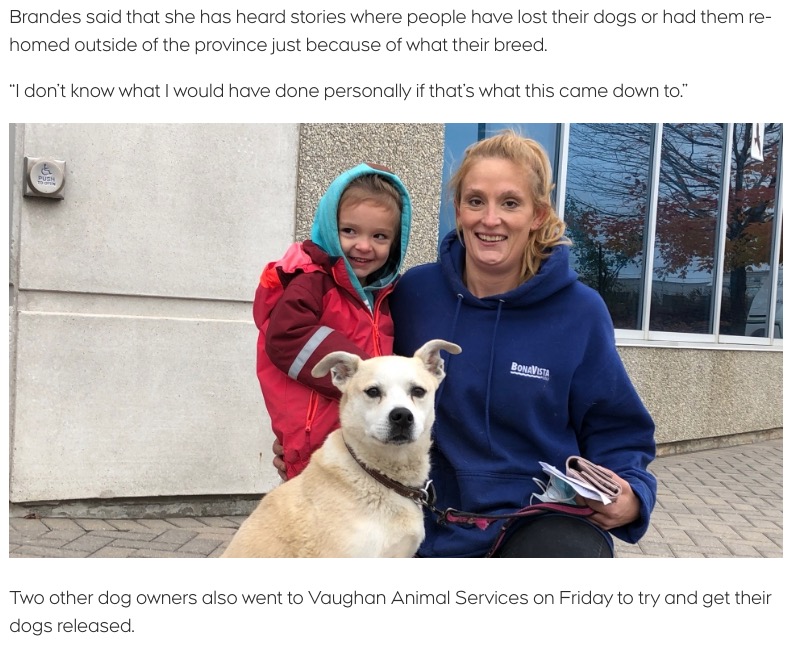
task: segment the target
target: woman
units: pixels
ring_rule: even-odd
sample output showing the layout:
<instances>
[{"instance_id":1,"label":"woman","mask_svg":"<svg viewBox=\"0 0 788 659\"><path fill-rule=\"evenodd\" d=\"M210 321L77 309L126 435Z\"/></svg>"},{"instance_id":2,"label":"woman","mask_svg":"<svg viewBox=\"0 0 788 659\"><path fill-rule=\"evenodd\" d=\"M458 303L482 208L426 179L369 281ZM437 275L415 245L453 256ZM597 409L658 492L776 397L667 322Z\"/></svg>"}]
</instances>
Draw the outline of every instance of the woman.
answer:
<instances>
[{"instance_id":1,"label":"woman","mask_svg":"<svg viewBox=\"0 0 788 659\"><path fill-rule=\"evenodd\" d=\"M410 354L429 339L440 338L460 344L464 352L447 360L447 376L438 395L432 475L440 508L451 507L480 514L508 513L528 505L541 490L534 479L544 477L539 461L562 467L570 455L580 455L615 472L622 493L613 504L586 503L596 511L586 519L551 514L525 519L510 527L498 556L612 556L612 541L607 531L626 541L636 542L646 531L656 495L656 480L645 470L654 456L653 422L633 388L615 348L613 323L598 293L580 283L570 266L563 224L550 205L552 179L549 160L539 144L508 131L470 146L452 181L457 227L442 242L439 262L413 268L402 277L392 296L396 354ZM419 552L422 556L485 556L502 526L496 523L486 530L455 524L441 524L427 514L427 537Z\"/></svg>"}]
</instances>

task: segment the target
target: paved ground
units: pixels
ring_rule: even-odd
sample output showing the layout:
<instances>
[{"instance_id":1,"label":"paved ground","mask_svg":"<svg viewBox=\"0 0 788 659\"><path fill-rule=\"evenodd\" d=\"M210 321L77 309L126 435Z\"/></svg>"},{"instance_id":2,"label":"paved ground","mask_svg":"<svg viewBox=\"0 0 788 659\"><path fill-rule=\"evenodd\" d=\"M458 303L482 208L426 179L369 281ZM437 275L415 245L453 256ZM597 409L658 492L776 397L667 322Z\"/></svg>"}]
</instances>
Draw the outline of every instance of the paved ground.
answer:
<instances>
[{"instance_id":1,"label":"paved ground","mask_svg":"<svg viewBox=\"0 0 788 659\"><path fill-rule=\"evenodd\" d=\"M617 551L620 558L647 557L783 557L782 439L658 458L652 468L661 485L650 531L638 545L617 544ZM201 558L219 556L244 516L218 516L213 517L170 517L159 519L72 519L60 517L30 518L11 517L9 531L10 557L178 557Z\"/></svg>"},{"instance_id":2,"label":"paved ground","mask_svg":"<svg viewBox=\"0 0 788 659\"><path fill-rule=\"evenodd\" d=\"M658 496L649 531L637 545L616 544L619 557L783 557L783 456L782 439L765 442L659 458L655 461L653 471L659 482Z\"/></svg>"}]
</instances>

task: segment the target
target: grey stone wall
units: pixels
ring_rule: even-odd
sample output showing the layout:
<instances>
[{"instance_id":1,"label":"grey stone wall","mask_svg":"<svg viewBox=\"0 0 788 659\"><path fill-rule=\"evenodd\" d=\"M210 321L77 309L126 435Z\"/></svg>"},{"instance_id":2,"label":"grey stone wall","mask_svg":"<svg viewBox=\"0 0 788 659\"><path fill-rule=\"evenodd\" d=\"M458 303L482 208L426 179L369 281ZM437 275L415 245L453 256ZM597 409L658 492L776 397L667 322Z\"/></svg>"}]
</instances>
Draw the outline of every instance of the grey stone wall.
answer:
<instances>
[{"instance_id":1,"label":"grey stone wall","mask_svg":"<svg viewBox=\"0 0 788 659\"><path fill-rule=\"evenodd\" d=\"M343 171L361 162L372 162L385 165L399 176L411 194L414 209L412 233L404 267L434 260L437 254L438 224L442 178L444 124L302 124L301 132L298 177L298 202L296 222L296 235L299 240L309 237L314 210L320 197L332 180Z\"/></svg>"},{"instance_id":2,"label":"grey stone wall","mask_svg":"<svg viewBox=\"0 0 788 659\"><path fill-rule=\"evenodd\" d=\"M619 351L638 392L654 418L657 428L656 437L660 445L715 438L726 442L733 435L746 435L783 427L783 353L772 351L642 347L621 347Z\"/></svg>"}]
</instances>

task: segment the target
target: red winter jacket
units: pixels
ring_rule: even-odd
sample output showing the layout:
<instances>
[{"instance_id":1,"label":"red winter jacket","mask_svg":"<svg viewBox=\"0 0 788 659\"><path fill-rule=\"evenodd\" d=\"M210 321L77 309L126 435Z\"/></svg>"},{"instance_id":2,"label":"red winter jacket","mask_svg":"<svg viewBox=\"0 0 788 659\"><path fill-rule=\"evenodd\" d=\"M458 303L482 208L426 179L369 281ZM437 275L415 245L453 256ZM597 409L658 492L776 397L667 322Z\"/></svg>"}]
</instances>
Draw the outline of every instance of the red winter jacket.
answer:
<instances>
[{"instance_id":1,"label":"red winter jacket","mask_svg":"<svg viewBox=\"0 0 788 659\"><path fill-rule=\"evenodd\" d=\"M253 315L259 331L257 350L257 373L274 433L283 445L287 475L289 479L302 471L312 454L338 425L339 391L333 386L330 375L314 379L310 371L326 354L341 350L366 358L393 353L393 326L387 298L394 284L376 292L372 312L353 288L343 258L333 258L309 240L291 246L283 258L266 266L261 276L253 307Z\"/></svg>"}]
</instances>

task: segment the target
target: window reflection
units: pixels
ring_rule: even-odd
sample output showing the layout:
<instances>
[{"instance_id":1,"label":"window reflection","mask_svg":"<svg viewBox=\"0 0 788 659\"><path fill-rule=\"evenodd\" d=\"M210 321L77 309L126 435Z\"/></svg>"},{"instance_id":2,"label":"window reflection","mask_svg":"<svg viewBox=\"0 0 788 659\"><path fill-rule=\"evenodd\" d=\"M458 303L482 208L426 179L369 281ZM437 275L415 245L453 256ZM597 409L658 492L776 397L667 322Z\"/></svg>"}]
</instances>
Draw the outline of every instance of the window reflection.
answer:
<instances>
[{"instance_id":1,"label":"window reflection","mask_svg":"<svg viewBox=\"0 0 788 659\"><path fill-rule=\"evenodd\" d=\"M643 239L648 207L649 168L653 128L647 124L572 124L570 128L566 196L564 215L568 235L572 241L572 266L578 273L580 280L598 291L606 302L616 328L641 329L640 303L643 285Z\"/></svg>"},{"instance_id":2,"label":"window reflection","mask_svg":"<svg viewBox=\"0 0 788 659\"><path fill-rule=\"evenodd\" d=\"M750 158L751 141L758 138L752 130L760 124L735 124L732 149L731 175L726 230L723 295L720 319L720 334L763 337L768 335L772 273L770 265L772 249L779 146L782 124L765 124L763 139L763 163ZM775 338L781 338L781 321L779 337L775 331ZM781 301L781 288L777 293Z\"/></svg>"},{"instance_id":3,"label":"window reflection","mask_svg":"<svg viewBox=\"0 0 788 659\"><path fill-rule=\"evenodd\" d=\"M686 333L711 333L713 329L713 292L715 261L716 231L718 222L723 154L724 127L718 124L665 124L663 129L653 272L650 325L650 330Z\"/></svg>"}]
</instances>

